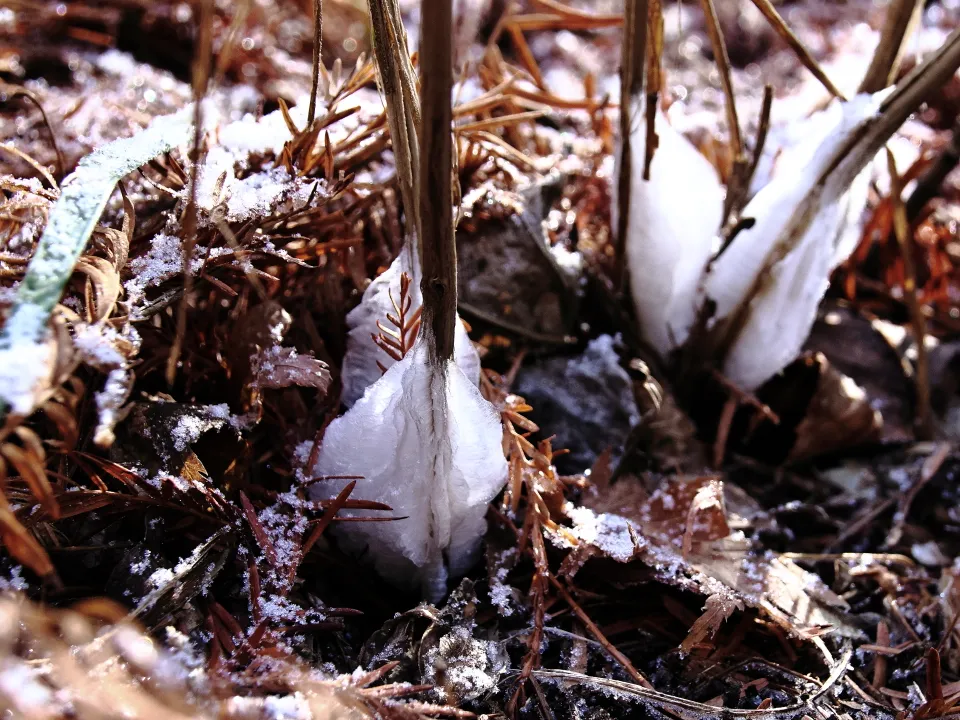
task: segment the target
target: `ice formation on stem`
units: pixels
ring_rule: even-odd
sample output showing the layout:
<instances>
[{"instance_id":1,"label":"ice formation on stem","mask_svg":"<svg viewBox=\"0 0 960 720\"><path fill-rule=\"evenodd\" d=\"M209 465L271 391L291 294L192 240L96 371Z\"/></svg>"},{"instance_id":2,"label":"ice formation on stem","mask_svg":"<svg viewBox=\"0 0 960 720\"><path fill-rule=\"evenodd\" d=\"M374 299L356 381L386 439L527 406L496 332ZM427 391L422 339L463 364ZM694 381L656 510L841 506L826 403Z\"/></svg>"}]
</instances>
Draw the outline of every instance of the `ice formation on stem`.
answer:
<instances>
[{"instance_id":1,"label":"ice formation on stem","mask_svg":"<svg viewBox=\"0 0 960 720\"><path fill-rule=\"evenodd\" d=\"M866 196L864 170L887 140L926 99L952 77L960 65L960 28L951 33L939 50L927 58L890 91L860 95L844 105L836 116L836 129L823 138L803 172L772 181L744 208L744 216L756 218L756 224L736 239L715 264L705 284L705 294L715 300L725 350L723 373L745 389L754 389L781 370L798 354L813 324L818 305L828 285L829 273L852 252L857 235L849 232L862 211Z\"/></svg>"},{"instance_id":2,"label":"ice formation on stem","mask_svg":"<svg viewBox=\"0 0 960 720\"><path fill-rule=\"evenodd\" d=\"M451 10L450 0L424 0L423 15L440 27L424 35L421 50L423 114L419 143L419 177L416 183L419 202L423 307L419 337L414 348L371 385L353 407L329 425L313 472L318 475L361 475L356 494L390 504L400 520L384 523L349 523L340 531L345 546L358 551L365 548L381 574L400 585L418 586L424 596L437 601L446 591L448 576L463 573L472 563L484 532L487 503L502 489L508 471L502 449L502 429L497 412L482 396L454 359L456 328L456 257L452 208L452 113L450 105L452 79Z\"/></svg>"},{"instance_id":3,"label":"ice formation on stem","mask_svg":"<svg viewBox=\"0 0 960 720\"><path fill-rule=\"evenodd\" d=\"M380 574L400 585L420 584L426 596L435 598L445 592L447 576L461 574L469 567L485 528L486 506L502 488L507 473L501 445L502 429L497 412L481 395L471 380L450 360L438 368L430 362L423 337L406 357L392 366L349 411L328 426L314 474L319 475L361 475L355 495L387 503L393 508L393 515L405 519L384 523L345 523L339 537L347 549L360 552L367 547Z\"/></svg>"},{"instance_id":4,"label":"ice formation on stem","mask_svg":"<svg viewBox=\"0 0 960 720\"><path fill-rule=\"evenodd\" d=\"M366 289L360 304L346 316L349 330L347 349L342 367L343 388L342 401L346 407L351 407L382 374L380 364L388 367L395 361L370 341L379 333L378 325L394 310L391 295L398 298L400 277L405 273L414 280L411 295L414 309L423 303L419 285L421 277L417 234L420 223L420 210L415 192L419 184L420 172L417 162L420 141L417 135L421 114L412 64L409 57L407 40L396 0L371 0L370 5L374 45L380 86L384 96L401 197L407 221L408 237L404 249L387 270L374 280ZM479 358L459 320L456 324L456 361L475 385L479 383Z\"/></svg>"},{"instance_id":5,"label":"ice formation on stem","mask_svg":"<svg viewBox=\"0 0 960 720\"><path fill-rule=\"evenodd\" d=\"M723 218L724 191L715 169L691 143L669 124L660 110L656 112L655 127L659 142L650 165L649 179L644 179L643 171L646 148L646 128L643 122L635 121L630 146L632 164L628 201L630 206L625 249L631 290L642 335L660 353L665 355L686 340L696 315L696 292L715 245L716 236ZM644 110L642 103L633 102L632 117L643 118Z\"/></svg>"},{"instance_id":6,"label":"ice formation on stem","mask_svg":"<svg viewBox=\"0 0 960 720\"><path fill-rule=\"evenodd\" d=\"M939 50L904 78L893 91L861 94L849 101L835 104L809 121L809 138L782 161L779 174L746 205L740 216L755 223L740 230L728 247L705 273L722 217L720 186L705 159L657 115L655 126L660 139L647 182L641 177L645 130L640 123L632 123L629 216L625 252L631 276L631 287L643 335L663 355L685 340L696 313L708 299L715 303L712 330L725 375L747 391L757 388L795 359L808 335L833 269L851 254L859 237L859 221L866 203L869 174L865 169L886 141L935 89L941 87L960 66L960 30L955 30Z\"/></svg>"},{"instance_id":7,"label":"ice formation on stem","mask_svg":"<svg viewBox=\"0 0 960 720\"><path fill-rule=\"evenodd\" d=\"M860 171L848 185L831 178L823 179L848 140L871 119L875 118L885 93L857 96L844 104L837 101L816 120L816 134L791 154L793 160L745 206L742 215L755 221L754 225L741 231L714 264L703 285L703 295L716 303L715 320L722 321L742 312L724 363L724 374L744 389L754 390L794 359L799 353L815 319L817 308L829 284L829 275L854 249L859 233L853 231L866 205L870 171Z\"/></svg>"}]
</instances>

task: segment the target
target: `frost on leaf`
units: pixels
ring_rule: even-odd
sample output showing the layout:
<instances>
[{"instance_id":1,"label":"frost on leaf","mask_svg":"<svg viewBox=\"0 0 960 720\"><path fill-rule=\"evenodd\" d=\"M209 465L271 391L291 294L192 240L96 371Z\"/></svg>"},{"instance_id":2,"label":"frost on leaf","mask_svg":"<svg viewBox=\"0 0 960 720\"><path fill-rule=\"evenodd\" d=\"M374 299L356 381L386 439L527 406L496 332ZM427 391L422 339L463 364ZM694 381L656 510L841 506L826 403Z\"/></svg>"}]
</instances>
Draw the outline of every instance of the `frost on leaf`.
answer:
<instances>
[{"instance_id":1,"label":"frost on leaf","mask_svg":"<svg viewBox=\"0 0 960 720\"><path fill-rule=\"evenodd\" d=\"M195 597L206 595L217 575L223 567L229 552L228 542L231 538L231 530L227 528L216 533L205 542L195 548L192 554L180 562L158 587L140 602L133 614L136 619L147 624L155 622Z\"/></svg>"},{"instance_id":2,"label":"frost on leaf","mask_svg":"<svg viewBox=\"0 0 960 720\"><path fill-rule=\"evenodd\" d=\"M252 358L256 386L263 389L275 389L295 386L316 388L325 392L332 378L326 364L310 355L299 354L295 348L274 346L264 350Z\"/></svg>"},{"instance_id":3,"label":"frost on leaf","mask_svg":"<svg viewBox=\"0 0 960 720\"><path fill-rule=\"evenodd\" d=\"M423 302L419 284L419 262L411 259L409 249L404 249L387 270L375 279L366 289L359 305L347 315L348 336L347 349L342 368L343 393L342 402L348 407L354 405L369 387L383 375L382 366L389 368L396 360L371 340L382 332L377 323L384 323L388 315L395 314L394 299L399 299L401 276L405 273L414 279L410 287L410 296L413 309L419 308ZM480 363L479 358L461 322L456 326L455 347L455 358L458 366L473 385L479 385Z\"/></svg>"},{"instance_id":4,"label":"frost on leaf","mask_svg":"<svg viewBox=\"0 0 960 720\"><path fill-rule=\"evenodd\" d=\"M632 173L629 198L629 223L625 245L632 293L641 330L646 340L664 355L685 341L696 316L696 292L712 252L722 220L724 192L715 169L695 147L669 124L663 113L658 111L655 122L659 144L651 162L649 181L643 178L646 144L646 126L639 122L631 135ZM643 117L643 106L634 109L634 117Z\"/></svg>"},{"instance_id":5,"label":"frost on leaf","mask_svg":"<svg viewBox=\"0 0 960 720\"><path fill-rule=\"evenodd\" d=\"M125 175L186 141L188 137L190 112L185 110L175 114L155 119L148 127L135 136L108 143L81 159L75 171L64 180L60 195L50 212L46 226L18 290L15 305L0 334L0 367L6 368L0 375L0 402L6 402L17 414L28 414L33 408L37 392L49 384L52 360L46 325L51 312L58 301L118 181ZM9 369L13 363L23 371L16 374Z\"/></svg>"},{"instance_id":6,"label":"frost on leaf","mask_svg":"<svg viewBox=\"0 0 960 720\"><path fill-rule=\"evenodd\" d=\"M693 626L683 646L690 648L715 631L720 624L742 605L761 610L792 634L804 636L820 635L826 627L857 633L842 621L847 605L816 576L774 552L757 552L748 538L730 528L724 503L723 484L714 478L677 477L648 494L636 479L625 478L587 500L588 506L572 512L574 534L609 557L622 562L635 558L651 568L659 581L706 596L704 615ZM553 538L557 544L564 544L560 538Z\"/></svg>"},{"instance_id":7,"label":"frost on leaf","mask_svg":"<svg viewBox=\"0 0 960 720\"><path fill-rule=\"evenodd\" d=\"M452 361L439 368L430 367L423 341L418 341L413 350L378 379L345 415L335 420L327 429L317 463L311 470L315 476L360 475L355 495L388 504L400 520L384 523L345 523L340 535L346 548L359 552L366 548L380 573L399 585L419 587L427 597L438 598L445 592L448 577L464 573L474 560L484 531L487 505L502 488L508 471L502 449L502 429L498 413L480 394L473 381ZM316 497L327 496L325 482L318 488Z\"/></svg>"}]
</instances>

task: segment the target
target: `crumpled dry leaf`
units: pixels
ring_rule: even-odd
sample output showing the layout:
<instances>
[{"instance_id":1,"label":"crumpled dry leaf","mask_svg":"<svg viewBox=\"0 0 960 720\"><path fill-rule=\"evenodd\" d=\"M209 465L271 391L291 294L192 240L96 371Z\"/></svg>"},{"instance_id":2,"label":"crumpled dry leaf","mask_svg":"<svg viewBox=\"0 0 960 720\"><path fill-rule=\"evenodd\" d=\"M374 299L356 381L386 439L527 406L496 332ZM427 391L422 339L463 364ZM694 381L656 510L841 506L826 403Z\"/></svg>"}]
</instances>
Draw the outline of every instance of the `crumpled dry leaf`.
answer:
<instances>
[{"instance_id":1,"label":"crumpled dry leaf","mask_svg":"<svg viewBox=\"0 0 960 720\"><path fill-rule=\"evenodd\" d=\"M805 416L796 429L796 440L788 458L791 462L879 441L883 424L883 416L872 406L871 399L855 381L832 366L824 355L817 353L802 357L801 362L815 370L818 374L816 389L809 403Z\"/></svg>"},{"instance_id":2,"label":"crumpled dry leaf","mask_svg":"<svg viewBox=\"0 0 960 720\"><path fill-rule=\"evenodd\" d=\"M86 275L90 283L92 303L88 303L88 310L94 321L101 321L107 318L113 309L120 294L121 286L119 274L111 262L107 259L95 256L88 255L80 258L74 270Z\"/></svg>"},{"instance_id":3,"label":"crumpled dry leaf","mask_svg":"<svg viewBox=\"0 0 960 720\"><path fill-rule=\"evenodd\" d=\"M715 634L724 621L730 617L734 611L743 609L743 603L736 598L724 593L717 593L707 597L704 607L704 611L691 627L686 637L680 645L681 652L689 652L697 645L707 638Z\"/></svg>"},{"instance_id":4,"label":"crumpled dry leaf","mask_svg":"<svg viewBox=\"0 0 960 720\"><path fill-rule=\"evenodd\" d=\"M715 477L679 477L668 480L649 494L636 478L627 476L602 493L585 497L585 507L573 513L574 534L582 538L598 534L592 527L602 523L606 531L601 542L592 543L605 555L623 563L635 558L650 567L659 581L715 599L707 602L705 617L693 628L686 644L695 645L741 605L759 609L793 635L808 638L822 634L828 626L847 636L860 637L860 631L842 620L846 602L834 593L814 574L807 572L788 559L769 551L759 555L742 532L730 532L721 497L723 484ZM636 551L622 556L611 550L629 545ZM683 555L684 541L689 532L689 554Z\"/></svg>"}]
</instances>

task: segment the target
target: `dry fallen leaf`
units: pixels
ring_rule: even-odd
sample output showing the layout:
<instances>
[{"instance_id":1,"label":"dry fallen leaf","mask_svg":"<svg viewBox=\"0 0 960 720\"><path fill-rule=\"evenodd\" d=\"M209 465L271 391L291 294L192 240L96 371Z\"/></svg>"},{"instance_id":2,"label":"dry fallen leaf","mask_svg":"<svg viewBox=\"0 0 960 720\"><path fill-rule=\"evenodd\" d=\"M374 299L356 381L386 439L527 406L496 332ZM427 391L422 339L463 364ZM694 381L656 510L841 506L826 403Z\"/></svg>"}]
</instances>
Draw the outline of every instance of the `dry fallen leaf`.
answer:
<instances>
[{"instance_id":1,"label":"dry fallen leaf","mask_svg":"<svg viewBox=\"0 0 960 720\"><path fill-rule=\"evenodd\" d=\"M828 588L817 576L802 569L795 562L770 551L759 552L742 532L732 532L726 518L721 481L715 477L679 477L666 480L653 492L649 494L635 477L626 476L602 493L584 498L586 507L573 513L575 534L582 538L599 538L592 543L604 555L623 562L635 559L650 567L658 580L708 597L705 614L692 628L684 646L691 647L712 632L736 609L746 606L761 610L787 631L803 638L822 634L828 625L845 635L860 636L859 630L842 622L847 603ZM628 554L617 552L625 546L636 550Z\"/></svg>"}]
</instances>

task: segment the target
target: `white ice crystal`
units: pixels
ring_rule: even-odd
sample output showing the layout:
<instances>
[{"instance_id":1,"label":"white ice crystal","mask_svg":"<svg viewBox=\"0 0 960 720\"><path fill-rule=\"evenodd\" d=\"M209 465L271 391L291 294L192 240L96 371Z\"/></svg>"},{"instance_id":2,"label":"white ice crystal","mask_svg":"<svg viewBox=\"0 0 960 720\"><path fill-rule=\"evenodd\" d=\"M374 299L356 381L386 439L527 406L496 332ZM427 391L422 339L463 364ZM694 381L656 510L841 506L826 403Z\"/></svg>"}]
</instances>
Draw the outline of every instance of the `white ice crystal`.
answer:
<instances>
[{"instance_id":1,"label":"white ice crystal","mask_svg":"<svg viewBox=\"0 0 960 720\"><path fill-rule=\"evenodd\" d=\"M649 181L643 178L646 141L646 124L638 121L631 135L631 176L626 251L632 293L642 334L649 343L664 355L686 340L696 315L696 292L714 248L716 235L722 222L724 191L715 169L695 147L667 122L666 117L658 110L655 121L659 144L651 162ZM633 117L643 118L643 105L634 108Z\"/></svg>"},{"instance_id":2,"label":"white ice crystal","mask_svg":"<svg viewBox=\"0 0 960 720\"><path fill-rule=\"evenodd\" d=\"M756 221L752 227L742 230L714 265L704 284L703 294L716 302L716 319L721 320L736 314L754 291L744 325L739 330L725 361L724 374L746 390L753 390L782 369L797 356L815 320L817 307L827 288L831 271L848 257L856 245L858 222L866 203L869 171L862 171L847 188L829 179L818 183L845 144L859 128L875 116L884 94L858 96L848 102L835 105L814 121L811 140L792 152L775 178L750 201L741 214Z\"/></svg>"},{"instance_id":3,"label":"white ice crystal","mask_svg":"<svg viewBox=\"0 0 960 720\"><path fill-rule=\"evenodd\" d=\"M448 577L464 573L475 558L484 531L487 505L506 483L507 467L501 446L502 429L498 413L482 396L460 367L450 360L438 368L429 363L423 340L418 340L413 349L374 383L346 414L334 421L327 429L313 475L361 475L353 496L388 503L393 509L393 515L405 519L382 523L343 523L339 531L345 547L358 553L366 549L381 574L399 585L419 587L425 596L435 601L444 594ZM315 496L324 498L329 489L319 485Z\"/></svg>"},{"instance_id":4,"label":"white ice crystal","mask_svg":"<svg viewBox=\"0 0 960 720\"><path fill-rule=\"evenodd\" d=\"M356 403L368 387L378 380L383 374L377 362L389 368L396 361L372 342L372 336L379 334L378 322L385 323L388 313L396 314L389 294L399 303L400 297L400 278L404 272L414 279L409 289L414 311L422 304L422 296L419 285L419 263L410 257L410 250L404 249L387 270L375 279L366 289L359 305L348 314L346 319L349 330L346 351L341 372L343 385L342 402L347 408ZM460 369L475 386L479 383L480 363L479 357L462 324L458 321L455 333L455 360Z\"/></svg>"}]
</instances>

